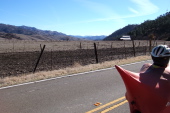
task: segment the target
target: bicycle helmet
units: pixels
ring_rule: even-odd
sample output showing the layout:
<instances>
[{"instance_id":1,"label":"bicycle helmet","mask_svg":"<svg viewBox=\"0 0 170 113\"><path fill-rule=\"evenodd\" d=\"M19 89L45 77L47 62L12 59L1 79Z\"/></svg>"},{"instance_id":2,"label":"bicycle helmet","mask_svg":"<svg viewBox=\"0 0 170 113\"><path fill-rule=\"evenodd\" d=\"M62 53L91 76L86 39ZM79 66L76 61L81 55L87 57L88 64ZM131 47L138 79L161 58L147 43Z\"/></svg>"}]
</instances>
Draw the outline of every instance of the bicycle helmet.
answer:
<instances>
[{"instance_id":1,"label":"bicycle helmet","mask_svg":"<svg viewBox=\"0 0 170 113\"><path fill-rule=\"evenodd\" d=\"M152 49L151 55L153 62L154 65L161 67L167 67L168 63L169 65L170 53L170 48L166 45L159 45L155 47Z\"/></svg>"},{"instance_id":2,"label":"bicycle helmet","mask_svg":"<svg viewBox=\"0 0 170 113\"><path fill-rule=\"evenodd\" d=\"M159 45L155 47L152 49L151 55L154 57L170 57L170 48L166 45Z\"/></svg>"}]
</instances>

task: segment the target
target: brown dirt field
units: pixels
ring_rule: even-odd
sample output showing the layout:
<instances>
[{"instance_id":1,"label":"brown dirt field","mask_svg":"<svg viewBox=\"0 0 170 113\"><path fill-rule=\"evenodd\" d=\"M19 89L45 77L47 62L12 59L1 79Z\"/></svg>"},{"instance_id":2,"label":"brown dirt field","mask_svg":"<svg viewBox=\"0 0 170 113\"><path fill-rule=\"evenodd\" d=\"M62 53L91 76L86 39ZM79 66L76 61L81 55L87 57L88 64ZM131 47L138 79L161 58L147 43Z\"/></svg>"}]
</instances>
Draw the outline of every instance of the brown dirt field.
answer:
<instances>
[{"instance_id":1,"label":"brown dirt field","mask_svg":"<svg viewBox=\"0 0 170 113\"><path fill-rule=\"evenodd\" d=\"M49 52L51 51L46 51L43 53L42 58L41 58L36 71L41 71L54 70L69 67L75 64L75 63L79 63L81 65L95 64L96 62L94 51L93 49L81 49L77 50L73 50L59 51L55 51ZM0 63L1 61L0 68L1 68L0 72L1 77L10 76L14 76L25 73L32 73L34 69L35 65L40 54L40 52L17 52L13 53L0 53ZM132 57L133 55L133 48L126 48L126 54L123 48L113 48L111 49L98 49L98 58L100 63L105 61L109 61L117 59L122 59L128 57ZM145 48L138 48L136 52L138 53L135 55L145 55Z\"/></svg>"},{"instance_id":2,"label":"brown dirt field","mask_svg":"<svg viewBox=\"0 0 170 113\"><path fill-rule=\"evenodd\" d=\"M46 42L39 41L39 42L32 41L26 42L28 41L11 41L8 40L4 41L0 41L1 45L0 46L0 70L0 77L13 76L18 76L22 74L32 73L34 69L35 65L40 54L40 44L43 45L45 44L46 46L45 50L39 63L36 71L42 71L55 70L64 68L69 67L77 63L81 65L95 64L96 63L93 45L94 41L87 41L81 42L81 50L80 47L80 42L78 41L54 42L50 42L46 41ZM106 61L110 61L113 60L126 58L131 57L133 57L133 48L131 47L132 43L131 41L125 41L127 42L122 41L108 42L110 41L104 42L106 41L98 41L96 42L95 42L97 46L99 63ZM144 55L149 54L148 48L147 45L147 41L135 41L136 49L136 56ZM158 45L159 44L164 44L164 42L159 41ZM167 45L170 42L166 42Z\"/></svg>"}]
</instances>

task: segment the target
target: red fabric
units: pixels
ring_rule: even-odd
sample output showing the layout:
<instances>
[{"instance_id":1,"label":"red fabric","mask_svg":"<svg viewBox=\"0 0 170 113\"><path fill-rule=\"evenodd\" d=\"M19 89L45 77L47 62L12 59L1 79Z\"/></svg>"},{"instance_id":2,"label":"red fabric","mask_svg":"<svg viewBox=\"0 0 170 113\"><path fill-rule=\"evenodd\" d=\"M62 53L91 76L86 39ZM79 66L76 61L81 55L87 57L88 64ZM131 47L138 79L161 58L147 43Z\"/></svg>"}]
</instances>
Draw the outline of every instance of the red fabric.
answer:
<instances>
[{"instance_id":1,"label":"red fabric","mask_svg":"<svg viewBox=\"0 0 170 113\"><path fill-rule=\"evenodd\" d=\"M170 107L166 107L167 101L168 103L168 99L170 92L170 86L168 81L162 80L160 79L158 83L157 83L154 87L152 83L150 83L148 78L140 76L140 73L135 73L124 69L118 66L115 66L118 71L120 74L124 82L126 89L126 97L129 103L130 111L131 113L135 113L136 110L140 111L142 113L170 113ZM155 82L157 82L156 80Z\"/></svg>"}]
</instances>

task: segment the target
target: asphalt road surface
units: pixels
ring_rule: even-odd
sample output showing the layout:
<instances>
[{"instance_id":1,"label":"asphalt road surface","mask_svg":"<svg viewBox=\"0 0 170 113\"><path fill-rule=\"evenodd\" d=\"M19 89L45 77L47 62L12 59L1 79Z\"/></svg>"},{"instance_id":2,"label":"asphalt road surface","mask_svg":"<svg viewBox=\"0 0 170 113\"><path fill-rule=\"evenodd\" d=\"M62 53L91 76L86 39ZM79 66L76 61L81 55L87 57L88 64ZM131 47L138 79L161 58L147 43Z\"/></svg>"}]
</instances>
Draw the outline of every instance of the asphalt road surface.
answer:
<instances>
[{"instance_id":1,"label":"asphalt road surface","mask_svg":"<svg viewBox=\"0 0 170 113\"><path fill-rule=\"evenodd\" d=\"M74 75L70 75L66 77L57 78L49 80L35 82L33 83L29 83L16 86L8 87L4 88L0 88L0 113L100 113L98 112L105 113L129 113L128 104L124 96L125 92L125 87L122 80L120 76L115 68L108 69L91 72ZM143 64L147 62L152 62L150 61L145 61L143 62L120 66L131 71L138 72Z\"/></svg>"}]
</instances>

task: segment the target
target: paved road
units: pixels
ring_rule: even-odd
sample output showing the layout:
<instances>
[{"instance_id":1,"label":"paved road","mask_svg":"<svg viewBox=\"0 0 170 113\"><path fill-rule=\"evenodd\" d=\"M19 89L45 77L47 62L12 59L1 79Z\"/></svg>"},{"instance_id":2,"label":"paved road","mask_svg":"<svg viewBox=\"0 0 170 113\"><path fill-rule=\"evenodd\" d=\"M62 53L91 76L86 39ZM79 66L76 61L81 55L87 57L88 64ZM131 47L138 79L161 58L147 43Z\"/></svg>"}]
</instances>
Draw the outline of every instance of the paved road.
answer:
<instances>
[{"instance_id":1,"label":"paved road","mask_svg":"<svg viewBox=\"0 0 170 113\"><path fill-rule=\"evenodd\" d=\"M87 73L75 75L73 76L54 79L41 82L32 83L25 85L18 86L7 88L0 88L0 113L95 113L103 111L102 113L129 113L128 105L125 99L124 100L125 88L123 82L115 68L111 69ZM133 71L138 72L140 68L145 62L134 64L122 66L124 68ZM94 104L98 102L102 104L95 106ZM117 104L120 106L113 106Z\"/></svg>"}]
</instances>

